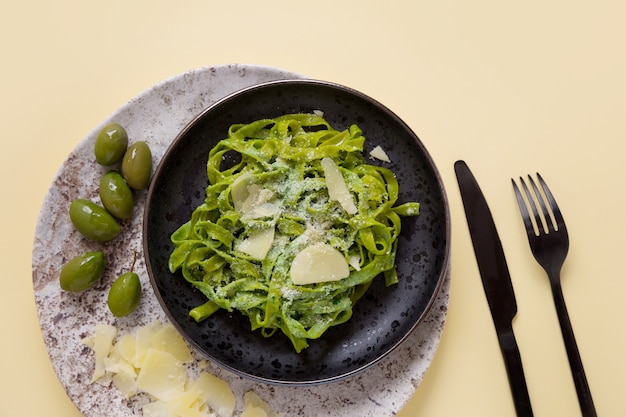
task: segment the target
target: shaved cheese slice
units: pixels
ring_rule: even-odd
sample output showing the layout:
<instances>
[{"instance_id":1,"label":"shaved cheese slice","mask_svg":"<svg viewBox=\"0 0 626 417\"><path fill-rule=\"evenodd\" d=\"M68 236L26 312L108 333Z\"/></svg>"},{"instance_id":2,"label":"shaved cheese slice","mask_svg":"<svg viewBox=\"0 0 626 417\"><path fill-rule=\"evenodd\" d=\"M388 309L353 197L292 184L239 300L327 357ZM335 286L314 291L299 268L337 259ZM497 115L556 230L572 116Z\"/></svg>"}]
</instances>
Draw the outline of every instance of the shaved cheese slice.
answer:
<instances>
[{"instance_id":1,"label":"shaved cheese slice","mask_svg":"<svg viewBox=\"0 0 626 417\"><path fill-rule=\"evenodd\" d=\"M175 397L177 393L183 390L187 377L187 372L183 365L170 353L160 351L153 348L149 348L145 356L142 368L140 370L137 379L137 388L146 392L156 398L162 400L167 400Z\"/></svg>"},{"instance_id":2,"label":"shaved cheese slice","mask_svg":"<svg viewBox=\"0 0 626 417\"><path fill-rule=\"evenodd\" d=\"M161 321L155 321L137 329L136 333L135 352L135 358L132 364L137 368L142 368L145 357L147 352L151 347L151 340L154 333L161 325Z\"/></svg>"},{"instance_id":3,"label":"shaved cheese slice","mask_svg":"<svg viewBox=\"0 0 626 417\"><path fill-rule=\"evenodd\" d=\"M251 174L246 173L237 178L231 186L231 195L235 210L252 218L272 217L280 212L280 208L276 205L270 202L276 194L271 190L263 188L257 184L251 183L252 178Z\"/></svg>"},{"instance_id":4,"label":"shaved cheese slice","mask_svg":"<svg viewBox=\"0 0 626 417\"><path fill-rule=\"evenodd\" d=\"M110 357L105 358L103 362L105 366L105 371L107 372L116 374L121 373L125 374L133 378L137 376L135 369L132 365L122 358L115 355L108 356Z\"/></svg>"},{"instance_id":5,"label":"shaved cheese slice","mask_svg":"<svg viewBox=\"0 0 626 417\"><path fill-rule=\"evenodd\" d=\"M207 415L200 410L197 401L199 398L200 393L195 390L186 390L167 402L168 407L176 417L204 417Z\"/></svg>"},{"instance_id":6,"label":"shaved cheese slice","mask_svg":"<svg viewBox=\"0 0 626 417\"><path fill-rule=\"evenodd\" d=\"M390 163L391 161L387 154L386 153L382 148L381 146L377 146L370 152L370 156L373 158L380 160L384 162Z\"/></svg>"},{"instance_id":7,"label":"shaved cheese slice","mask_svg":"<svg viewBox=\"0 0 626 417\"><path fill-rule=\"evenodd\" d=\"M105 368L105 359L109 356L117 330L114 326L103 324L97 324L93 340L93 345L92 349L94 350L95 358L95 368L92 377L91 382L94 382L105 375L106 371Z\"/></svg>"},{"instance_id":8,"label":"shaved cheese slice","mask_svg":"<svg viewBox=\"0 0 626 417\"><path fill-rule=\"evenodd\" d=\"M108 386L112 383L126 399L143 392L151 396L151 401L142 407L143 417L233 417L236 406L236 397L227 382L205 371L195 379L190 378L185 363L194 360L184 340L171 323L162 324L158 321L136 328L134 332L121 335L114 345L117 329L112 325L97 325L93 336L84 338L82 342L93 350L96 356L97 364L94 376L98 375L96 383ZM248 417L279 417L259 397L247 396ZM203 369L206 365L206 361L202 360L197 363L198 369ZM135 361L142 363L137 368L133 365Z\"/></svg>"},{"instance_id":9,"label":"shaved cheese slice","mask_svg":"<svg viewBox=\"0 0 626 417\"><path fill-rule=\"evenodd\" d=\"M257 184L252 184L247 187L248 195L244 202L241 204L240 211L245 214L251 213L255 207L258 201L261 197L260 196L263 189Z\"/></svg>"},{"instance_id":10,"label":"shaved cheese slice","mask_svg":"<svg viewBox=\"0 0 626 417\"><path fill-rule=\"evenodd\" d=\"M361 259L359 255L353 255L349 256L349 262L348 260L349 265L353 267L356 271L360 271L361 270L360 263Z\"/></svg>"},{"instance_id":11,"label":"shaved cheese slice","mask_svg":"<svg viewBox=\"0 0 626 417\"><path fill-rule=\"evenodd\" d=\"M349 276L349 267L344 256L337 250L331 246L325 243L318 243L307 247L298 253L292 262L290 272L291 278L294 284L301 285L324 282L335 281L345 278Z\"/></svg>"},{"instance_id":12,"label":"shaved cheese slice","mask_svg":"<svg viewBox=\"0 0 626 417\"><path fill-rule=\"evenodd\" d=\"M258 191L257 189L255 193L255 198L253 202L254 207L260 206L268 202L274 198L275 194L272 190L267 189L258 187Z\"/></svg>"},{"instance_id":13,"label":"shaved cheese slice","mask_svg":"<svg viewBox=\"0 0 626 417\"><path fill-rule=\"evenodd\" d=\"M143 417L177 417L169 408L167 403L162 401L155 401L150 403L146 404L142 407L142 413Z\"/></svg>"},{"instance_id":14,"label":"shaved cheese slice","mask_svg":"<svg viewBox=\"0 0 626 417\"><path fill-rule=\"evenodd\" d=\"M236 249L247 254L253 258L259 260L263 260L271 248L274 240L275 231L273 227L272 228L264 229L251 233L248 238L240 242L239 242Z\"/></svg>"},{"instance_id":15,"label":"shaved cheese slice","mask_svg":"<svg viewBox=\"0 0 626 417\"><path fill-rule=\"evenodd\" d=\"M120 337L115 345L116 350L122 358L130 364L134 364L136 356L136 338L134 334L127 333Z\"/></svg>"},{"instance_id":16,"label":"shaved cheese slice","mask_svg":"<svg viewBox=\"0 0 626 417\"><path fill-rule=\"evenodd\" d=\"M214 411L221 417L231 417L234 412L236 404L236 400L235 396L227 382L215 376L203 371L191 385L201 393L201 397L210 407Z\"/></svg>"},{"instance_id":17,"label":"shaved cheese slice","mask_svg":"<svg viewBox=\"0 0 626 417\"><path fill-rule=\"evenodd\" d=\"M335 163L331 158L327 157L321 160L321 164L323 169L329 194L330 199L338 202L348 214L357 214L357 209L353 197L349 191L346 183L339 169Z\"/></svg>"},{"instance_id":18,"label":"shaved cheese slice","mask_svg":"<svg viewBox=\"0 0 626 417\"><path fill-rule=\"evenodd\" d=\"M256 207L252 210L252 218L272 217L280 212L280 208L276 205L267 201L266 203Z\"/></svg>"},{"instance_id":19,"label":"shaved cheese slice","mask_svg":"<svg viewBox=\"0 0 626 417\"><path fill-rule=\"evenodd\" d=\"M113 375L112 380L116 387L125 398L129 398L137 393L137 386L135 377L128 375L124 373L120 373Z\"/></svg>"},{"instance_id":20,"label":"shaved cheese slice","mask_svg":"<svg viewBox=\"0 0 626 417\"><path fill-rule=\"evenodd\" d=\"M248 173L244 173L244 174L235 179L231 185L231 196L235 210L241 213L243 205L249 196L248 185L249 187L252 175Z\"/></svg>"},{"instance_id":21,"label":"shaved cheese slice","mask_svg":"<svg viewBox=\"0 0 626 417\"><path fill-rule=\"evenodd\" d=\"M274 214L278 212L278 207L268 202L274 198L275 193L271 190L262 188L256 184L252 184L248 186L248 196L241 206L240 211L245 215L247 215L253 218L259 218Z\"/></svg>"},{"instance_id":22,"label":"shaved cheese slice","mask_svg":"<svg viewBox=\"0 0 626 417\"><path fill-rule=\"evenodd\" d=\"M252 391L247 391L244 395L244 409L240 417L280 417L284 415L283 413L277 413L272 410L267 402L264 401L259 395Z\"/></svg>"},{"instance_id":23,"label":"shaved cheese slice","mask_svg":"<svg viewBox=\"0 0 626 417\"><path fill-rule=\"evenodd\" d=\"M151 337L151 346L156 349L172 354L176 359L183 363L191 362L193 358L189 349L181 334L177 331L171 323L168 323L157 329Z\"/></svg>"}]
</instances>

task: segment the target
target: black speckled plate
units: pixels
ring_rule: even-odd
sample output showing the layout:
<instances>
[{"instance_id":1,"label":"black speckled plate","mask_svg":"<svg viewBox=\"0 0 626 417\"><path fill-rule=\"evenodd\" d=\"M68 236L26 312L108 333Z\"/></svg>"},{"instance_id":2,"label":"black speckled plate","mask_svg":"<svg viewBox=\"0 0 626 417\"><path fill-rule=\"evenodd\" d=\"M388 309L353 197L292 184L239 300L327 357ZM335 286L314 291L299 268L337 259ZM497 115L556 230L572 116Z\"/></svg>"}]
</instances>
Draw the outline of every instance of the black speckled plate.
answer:
<instances>
[{"instance_id":1,"label":"black speckled plate","mask_svg":"<svg viewBox=\"0 0 626 417\"><path fill-rule=\"evenodd\" d=\"M403 342L428 312L447 273L450 254L450 220L447 200L441 179L434 163L418 137L390 110L362 93L331 83L309 80L288 80L260 84L235 93L209 107L187 126L173 142L161 161L150 186L144 214L144 247L147 269L156 294L167 315L191 344L208 357L237 374L264 382L288 385L307 385L331 382L359 373L387 355ZM168 260L173 247L170 241L170 234L188 220L192 212L205 198L207 157L210 149L227 135L229 125L298 112L310 112L320 109L334 128L341 130L356 122L366 137L365 154L379 144L393 161L385 165L397 175L400 186L399 202L416 201L421 203L421 215L413 218L404 218L397 252L398 285L386 288L382 279L376 279L366 294L355 306L353 316L347 323L331 328L318 340L311 341L309 348L298 354L294 351L290 341L280 333L268 338L251 331L248 318L236 312L219 311L202 323L197 323L187 315L190 309L206 301L203 295L186 282L180 273L173 274L168 271Z\"/></svg>"}]
</instances>

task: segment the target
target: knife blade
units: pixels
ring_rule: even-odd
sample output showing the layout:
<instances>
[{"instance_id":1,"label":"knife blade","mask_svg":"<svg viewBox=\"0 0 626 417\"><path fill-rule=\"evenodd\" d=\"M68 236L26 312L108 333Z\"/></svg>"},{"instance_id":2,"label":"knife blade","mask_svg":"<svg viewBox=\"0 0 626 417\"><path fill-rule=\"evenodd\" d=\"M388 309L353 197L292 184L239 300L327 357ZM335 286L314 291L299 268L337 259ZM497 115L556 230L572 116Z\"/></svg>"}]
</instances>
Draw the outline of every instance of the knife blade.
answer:
<instances>
[{"instance_id":1,"label":"knife blade","mask_svg":"<svg viewBox=\"0 0 626 417\"><path fill-rule=\"evenodd\" d=\"M476 258L485 293L491 313L507 373L517 415L521 417L531 417L533 414L522 365L521 357L513 331L512 321L518 311L513 288L502 245L490 210L483 194L474 176L465 162L459 159L454 165Z\"/></svg>"}]
</instances>

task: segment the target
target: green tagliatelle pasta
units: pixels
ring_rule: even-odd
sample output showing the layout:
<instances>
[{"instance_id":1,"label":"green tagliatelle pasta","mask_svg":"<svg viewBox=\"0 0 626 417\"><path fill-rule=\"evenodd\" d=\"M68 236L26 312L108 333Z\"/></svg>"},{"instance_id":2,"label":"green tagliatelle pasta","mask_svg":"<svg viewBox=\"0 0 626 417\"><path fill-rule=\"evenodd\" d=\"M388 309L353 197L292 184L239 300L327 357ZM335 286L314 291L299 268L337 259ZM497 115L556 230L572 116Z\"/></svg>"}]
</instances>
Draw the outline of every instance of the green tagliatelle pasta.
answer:
<instances>
[{"instance_id":1,"label":"green tagliatelle pasta","mask_svg":"<svg viewBox=\"0 0 626 417\"><path fill-rule=\"evenodd\" d=\"M398 197L398 185L395 175L387 168L367 164L363 154L364 137L356 124L343 131L334 130L323 117L313 114L293 114L230 127L227 138L220 141L209 153L207 168L209 182L204 203L193 212L191 219L171 235L175 248L169 259L169 267L172 272L182 270L183 277L204 294L209 301L189 312L199 322L221 308L229 311L238 310L250 319L252 330L259 329L267 338L280 329L291 341L297 353L308 346L308 340L319 338L329 327L345 322L351 317L353 305L361 297L375 277L382 273L387 285L397 283L395 257L401 225L400 216L418 215L419 203L411 202L394 207ZM349 265L349 276L336 281L297 285L290 279L290 268L295 256L306 247L315 243L326 243L342 253ZM358 210L349 215L339 202L330 198L321 161L330 157L338 168ZM234 160L227 167L226 160Z\"/></svg>"}]
</instances>

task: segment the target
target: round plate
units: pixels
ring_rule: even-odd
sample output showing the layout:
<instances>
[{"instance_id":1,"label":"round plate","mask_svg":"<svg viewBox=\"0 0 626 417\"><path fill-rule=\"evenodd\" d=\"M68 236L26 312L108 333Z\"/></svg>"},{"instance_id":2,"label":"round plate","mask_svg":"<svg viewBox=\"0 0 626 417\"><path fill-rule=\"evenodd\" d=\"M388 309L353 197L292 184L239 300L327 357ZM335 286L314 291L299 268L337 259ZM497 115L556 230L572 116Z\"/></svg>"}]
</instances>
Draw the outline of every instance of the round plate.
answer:
<instances>
[{"instance_id":1,"label":"round plate","mask_svg":"<svg viewBox=\"0 0 626 417\"><path fill-rule=\"evenodd\" d=\"M170 319L191 344L210 358L237 374L267 383L297 385L326 383L357 374L389 354L415 329L430 308L447 272L450 227L446 196L437 170L426 149L411 129L386 107L361 93L339 85L320 81L299 79L276 81L254 86L229 96L205 110L176 138L162 159L151 183L144 216L144 247L147 266L155 292ZM198 324L188 314L190 309L207 301L203 294L187 283L180 272L173 274L168 270L168 259L174 249L169 236L190 218L192 211L204 201L207 183L206 166L208 153L227 133L231 125L293 113L312 112L321 109L326 120L337 130L347 129L351 124L358 124L366 138L365 155L376 146L381 146L391 158L390 165L372 159L371 164L384 164L396 174L400 187L399 204L410 201L421 202L420 216L403 218L397 253L399 284L386 288L382 276L377 278L361 300L356 303L349 322L331 328L302 352L296 353L288 339L280 333L266 339L259 331L251 332L248 318L237 312L220 311Z\"/></svg>"},{"instance_id":2,"label":"round plate","mask_svg":"<svg viewBox=\"0 0 626 417\"><path fill-rule=\"evenodd\" d=\"M93 334L96 325L100 323L114 324L121 332L127 332L157 320L168 321L150 285L142 252L142 232L143 212L146 193L137 193L135 217L124 225L124 231L112 242L101 244L85 241L72 227L67 211L72 199L82 197L97 201L97 185L100 177L106 170L98 166L93 159L93 142L99 130L107 123L116 120L125 126L132 140L145 140L152 148L154 165L158 164L177 134L204 109L226 96L244 88L271 80L301 78L301 75L275 68L251 65L236 64L198 68L175 76L151 87L115 110L81 140L59 168L43 201L34 236L32 258L34 296L42 335L53 368L67 395L85 417L137 417L142 415L141 408L147 400L146 396L135 396L126 400L113 385L88 384L95 364L93 353L80 342L83 337ZM196 360L187 367L191 376L202 370L206 370L228 381L236 396L240 413L243 393L252 389L270 403L271 407L290 416L319 417L333 415L352 417L392 417L399 412L412 395L430 366L438 346L446 319L451 279L447 276L429 313L402 346L382 361L357 376L336 383L294 388L260 383L241 377L210 361L203 361L204 357L197 349L191 349ZM108 266L102 281L95 287L80 294L71 294L61 291L57 276L63 264L73 256L90 249L102 249L107 253ZM137 311L127 317L115 319L106 307L106 291L118 274L128 271L134 250L138 256L134 271L139 274L143 289L142 299Z\"/></svg>"}]
</instances>

